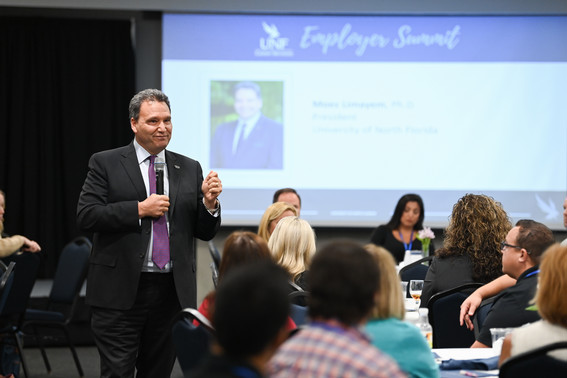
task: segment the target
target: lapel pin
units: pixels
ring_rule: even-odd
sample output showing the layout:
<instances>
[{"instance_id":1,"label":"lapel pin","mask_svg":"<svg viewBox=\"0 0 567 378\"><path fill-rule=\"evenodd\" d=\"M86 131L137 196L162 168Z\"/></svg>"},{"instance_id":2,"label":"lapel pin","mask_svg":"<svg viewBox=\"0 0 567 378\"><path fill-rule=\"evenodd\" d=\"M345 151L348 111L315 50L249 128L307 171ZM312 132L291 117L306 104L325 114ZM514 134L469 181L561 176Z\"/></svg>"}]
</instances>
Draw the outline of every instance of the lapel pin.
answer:
<instances>
[{"instance_id":1,"label":"lapel pin","mask_svg":"<svg viewBox=\"0 0 567 378\"><path fill-rule=\"evenodd\" d=\"M173 166L177 169L180 169L180 166L179 165L175 165Z\"/></svg>"}]
</instances>

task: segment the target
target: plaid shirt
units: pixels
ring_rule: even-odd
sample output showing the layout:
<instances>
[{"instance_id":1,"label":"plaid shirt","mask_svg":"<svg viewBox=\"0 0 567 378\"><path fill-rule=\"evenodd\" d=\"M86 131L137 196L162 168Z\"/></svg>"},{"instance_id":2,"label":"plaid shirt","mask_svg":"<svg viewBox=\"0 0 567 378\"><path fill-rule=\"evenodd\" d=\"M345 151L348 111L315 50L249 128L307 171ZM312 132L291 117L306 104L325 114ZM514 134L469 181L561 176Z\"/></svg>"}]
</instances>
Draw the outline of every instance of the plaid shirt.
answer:
<instances>
[{"instance_id":1,"label":"plaid shirt","mask_svg":"<svg viewBox=\"0 0 567 378\"><path fill-rule=\"evenodd\" d=\"M370 344L369 339L359 330L351 327L345 328L338 322L334 320L329 320L322 322L313 322L307 327L301 330L282 345L269 364L269 376L275 377L405 377L394 360L389 357Z\"/></svg>"}]
</instances>

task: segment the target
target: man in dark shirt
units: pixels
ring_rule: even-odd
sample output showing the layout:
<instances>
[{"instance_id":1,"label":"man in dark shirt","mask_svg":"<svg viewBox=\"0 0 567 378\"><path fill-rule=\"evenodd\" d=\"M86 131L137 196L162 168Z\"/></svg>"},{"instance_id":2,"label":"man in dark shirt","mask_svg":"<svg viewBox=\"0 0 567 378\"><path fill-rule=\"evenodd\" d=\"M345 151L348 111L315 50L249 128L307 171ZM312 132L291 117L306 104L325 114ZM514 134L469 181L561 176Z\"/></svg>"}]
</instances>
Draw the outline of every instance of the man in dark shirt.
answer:
<instances>
[{"instance_id":1,"label":"man in dark shirt","mask_svg":"<svg viewBox=\"0 0 567 378\"><path fill-rule=\"evenodd\" d=\"M531 322L538 321L540 317L537 311L527 310L536 292L540 258L544 251L555 241L551 230L542 224L531 220L520 220L508 233L505 240L502 244L502 269L504 273L517 280L515 285L503 291L495 298L493 306L489 312L478 337L472 347L492 347L490 328L497 328L518 327Z\"/></svg>"},{"instance_id":2,"label":"man in dark shirt","mask_svg":"<svg viewBox=\"0 0 567 378\"><path fill-rule=\"evenodd\" d=\"M279 347L290 335L286 325L290 310L290 304L288 296L288 277L286 271L272 261L257 261L237 267L226 275L217 288L214 308L213 323L216 331L217 341L215 352L203 365L191 373L190 377L201 378L236 377L245 378L260 378L265 376L266 363Z\"/></svg>"}]
</instances>

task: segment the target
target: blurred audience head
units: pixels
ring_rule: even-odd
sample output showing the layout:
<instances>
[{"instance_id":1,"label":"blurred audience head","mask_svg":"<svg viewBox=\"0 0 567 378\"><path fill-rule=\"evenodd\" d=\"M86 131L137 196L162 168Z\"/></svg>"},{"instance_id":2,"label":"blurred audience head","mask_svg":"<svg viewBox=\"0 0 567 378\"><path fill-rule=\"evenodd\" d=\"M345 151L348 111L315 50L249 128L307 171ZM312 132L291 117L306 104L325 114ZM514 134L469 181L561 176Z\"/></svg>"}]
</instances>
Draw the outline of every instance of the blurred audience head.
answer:
<instances>
[{"instance_id":1,"label":"blurred audience head","mask_svg":"<svg viewBox=\"0 0 567 378\"><path fill-rule=\"evenodd\" d=\"M308 310L310 318L314 320L321 319L325 320L334 319L348 326L357 326L366 321L375 303L375 297L378 290L380 278L378 268L372 257L360 244L350 241L336 241L327 245L317 252L313 258L309 274L310 296L308 300L309 306Z\"/></svg>"},{"instance_id":2,"label":"blurred audience head","mask_svg":"<svg viewBox=\"0 0 567 378\"><path fill-rule=\"evenodd\" d=\"M406 194L400 198L396 206L393 214L390 220L387 225L390 229L395 230L399 228L405 220L404 214L409 215L410 211L412 214L414 210L417 210L418 214L413 225L413 230L422 230L423 228L424 213L425 213L423 201L419 195L415 194Z\"/></svg>"},{"instance_id":3,"label":"blurred audience head","mask_svg":"<svg viewBox=\"0 0 567 378\"><path fill-rule=\"evenodd\" d=\"M547 248L552 245L555 241L552 231L548 227L541 223L531 220L527 220L520 220L516 223L516 227L518 227L518 231L516 239L516 243L527 251L528 255L535 265L539 264L542 255Z\"/></svg>"},{"instance_id":4,"label":"blurred audience head","mask_svg":"<svg viewBox=\"0 0 567 378\"><path fill-rule=\"evenodd\" d=\"M508 233L503 243L501 251L502 255L502 272L516 279L526 270L534 266L539 264L541 256L545 250L555 242L554 237L550 229L541 223L531 220L519 220L516 224Z\"/></svg>"},{"instance_id":5,"label":"blurred audience head","mask_svg":"<svg viewBox=\"0 0 567 378\"><path fill-rule=\"evenodd\" d=\"M219 283L226 274L226 273L236 267L260 260L271 260L272 258L266 241L253 232L243 231L235 231L229 235L225 242L219 268Z\"/></svg>"},{"instance_id":6,"label":"blurred audience head","mask_svg":"<svg viewBox=\"0 0 567 378\"><path fill-rule=\"evenodd\" d=\"M290 303L288 297L288 281L287 274L284 269L270 260L254 262L231 270L219 285L217 290L213 322L216 332L217 340L224 354L233 358L246 360L254 356L263 355L265 360L269 359L281 343L287 338L288 334L286 323L290 313Z\"/></svg>"},{"instance_id":7,"label":"blurred audience head","mask_svg":"<svg viewBox=\"0 0 567 378\"><path fill-rule=\"evenodd\" d=\"M285 268L293 279L294 279L301 273L309 269L309 265L316 250L315 234L308 222L295 216L291 216L283 218L279 221L269 240L268 245L274 259L277 263Z\"/></svg>"},{"instance_id":8,"label":"blurred audience head","mask_svg":"<svg viewBox=\"0 0 567 378\"><path fill-rule=\"evenodd\" d=\"M294 206L288 203L282 202L277 202L270 205L265 211L260 221L258 231L258 235L268 242L270 238L270 236L274 230L278 222L283 218L289 216L296 216L298 215L297 211Z\"/></svg>"},{"instance_id":9,"label":"blurred audience head","mask_svg":"<svg viewBox=\"0 0 567 378\"><path fill-rule=\"evenodd\" d=\"M453 208L448 227L445 232L444 247L437 252L437 256L442 257L465 255L470 257L473 267L473 279L477 282L488 283L502 274L502 259L500 253L500 242L505 239L512 226L507 214L500 203L485 195L467 194L457 201Z\"/></svg>"},{"instance_id":10,"label":"blurred audience head","mask_svg":"<svg viewBox=\"0 0 567 378\"><path fill-rule=\"evenodd\" d=\"M553 244L550 248L546 250L542 257L539 276L538 287L535 299L536 304L541 317L551 323L567 328L567 297L565 291L567 287L567 246L562 246L558 244Z\"/></svg>"},{"instance_id":11,"label":"blurred audience head","mask_svg":"<svg viewBox=\"0 0 567 378\"><path fill-rule=\"evenodd\" d=\"M300 216L301 204L301 198L294 188L283 188L276 191L273 196L273 203L280 202L284 202L288 203L292 205L296 208L297 212L297 216Z\"/></svg>"},{"instance_id":12,"label":"blurred audience head","mask_svg":"<svg viewBox=\"0 0 567 378\"><path fill-rule=\"evenodd\" d=\"M380 277L379 282L379 288L376 301L370 317L379 319L396 318L403 321L405 314L405 305L404 301L405 293L402 293L401 284L396 268L396 263L391 253L387 250L374 244L367 244L364 247L372 256L378 268Z\"/></svg>"}]
</instances>

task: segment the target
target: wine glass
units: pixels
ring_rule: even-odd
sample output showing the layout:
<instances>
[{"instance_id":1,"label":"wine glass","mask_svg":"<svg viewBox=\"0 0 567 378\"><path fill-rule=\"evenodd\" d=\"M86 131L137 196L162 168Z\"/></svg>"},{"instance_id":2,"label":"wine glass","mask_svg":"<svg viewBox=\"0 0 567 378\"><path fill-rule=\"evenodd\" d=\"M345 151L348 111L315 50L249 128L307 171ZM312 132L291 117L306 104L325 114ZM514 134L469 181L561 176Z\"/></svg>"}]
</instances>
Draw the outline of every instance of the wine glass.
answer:
<instances>
[{"instance_id":1,"label":"wine glass","mask_svg":"<svg viewBox=\"0 0 567 378\"><path fill-rule=\"evenodd\" d=\"M412 297L416 302L416 307L419 308L420 303L420 299L423 288L424 282L423 280L411 280L409 286L410 284L409 290L410 294Z\"/></svg>"}]
</instances>

